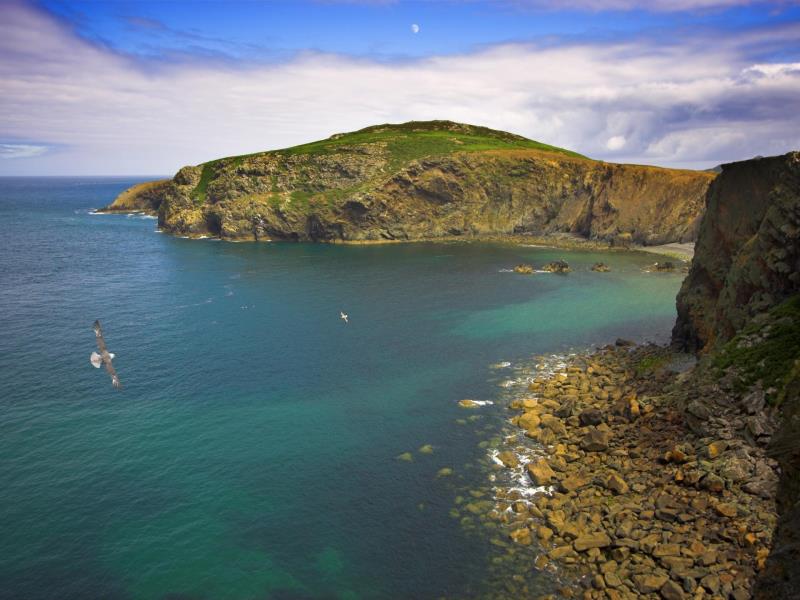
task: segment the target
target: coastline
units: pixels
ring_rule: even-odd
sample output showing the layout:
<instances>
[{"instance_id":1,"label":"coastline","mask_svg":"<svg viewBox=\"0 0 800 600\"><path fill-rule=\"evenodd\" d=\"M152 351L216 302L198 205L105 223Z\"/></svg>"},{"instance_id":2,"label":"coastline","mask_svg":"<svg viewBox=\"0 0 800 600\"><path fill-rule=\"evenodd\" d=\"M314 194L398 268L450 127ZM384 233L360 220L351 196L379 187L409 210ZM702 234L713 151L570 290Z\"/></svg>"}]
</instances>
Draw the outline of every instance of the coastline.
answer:
<instances>
[{"instance_id":1,"label":"coastline","mask_svg":"<svg viewBox=\"0 0 800 600\"><path fill-rule=\"evenodd\" d=\"M528 245L554 249L620 252L646 252L683 261L690 262L694 254L694 243L671 243L653 246L631 245L615 245L610 242L585 238L576 234L564 233L546 235L520 234L496 235L455 236L426 237L411 239L351 240L321 240L313 243L360 246L396 244L429 243L499 243L524 246ZM188 233L178 234L159 228L159 231L184 239L213 239L233 243L298 243L290 240L276 240L265 238L256 240L251 237L239 239L211 235L207 233ZM94 210L94 214L122 215L133 214L157 217L158 212L139 209L120 209L105 207Z\"/></svg>"},{"instance_id":2,"label":"coastline","mask_svg":"<svg viewBox=\"0 0 800 600\"><path fill-rule=\"evenodd\" d=\"M681 356L659 346L631 346L621 340L596 352L557 357L538 365L523 390L508 398L507 407L512 413L500 445L490 451L489 479L494 485L494 505L486 512L487 534L504 537L491 539L495 553L491 564L512 597L530 595L525 576L535 567L555 575L556 597L615 598L661 597L669 600L694 597L748 598L756 574L765 566L777 517L775 501L776 463L766 456L764 446L737 432L729 423L749 418L748 408L728 404L723 419L709 415L708 395L724 400L724 391L710 391L711 382ZM520 488L520 474L527 479L525 489Z\"/></svg>"}]
</instances>

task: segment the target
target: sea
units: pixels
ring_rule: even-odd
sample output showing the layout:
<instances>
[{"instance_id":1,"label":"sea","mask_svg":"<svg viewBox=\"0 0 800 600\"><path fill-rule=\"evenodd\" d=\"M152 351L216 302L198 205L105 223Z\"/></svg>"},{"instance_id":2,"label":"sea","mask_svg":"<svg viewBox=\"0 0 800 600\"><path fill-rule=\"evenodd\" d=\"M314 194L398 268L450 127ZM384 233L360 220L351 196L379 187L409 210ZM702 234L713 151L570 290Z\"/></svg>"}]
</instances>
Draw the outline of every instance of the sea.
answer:
<instances>
[{"instance_id":1,"label":"sea","mask_svg":"<svg viewBox=\"0 0 800 600\"><path fill-rule=\"evenodd\" d=\"M0 599L411 599L484 597L491 543L452 515L455 498L486 482L486 437L510 415L498 400L505 368L612 343L617 337L666 343L675 317L675 299L683 274L646 272L657 257L642 253L572 251L511 243L417 243L355 246L294 243L233 243L209 239L183 239L158 232L156 219L135 215L94 213L124 189L147 178L0 178ZM100 321L123 388L113 389L108 373L91 365L95 319ZM519 262L541 265L557 258L569 261L572 273L523 275L510 271ZM476 410L459 407L462 398L483 401ZM609 274L589 270L597 260L610 265Z\"/></svg>"}]
</instances>

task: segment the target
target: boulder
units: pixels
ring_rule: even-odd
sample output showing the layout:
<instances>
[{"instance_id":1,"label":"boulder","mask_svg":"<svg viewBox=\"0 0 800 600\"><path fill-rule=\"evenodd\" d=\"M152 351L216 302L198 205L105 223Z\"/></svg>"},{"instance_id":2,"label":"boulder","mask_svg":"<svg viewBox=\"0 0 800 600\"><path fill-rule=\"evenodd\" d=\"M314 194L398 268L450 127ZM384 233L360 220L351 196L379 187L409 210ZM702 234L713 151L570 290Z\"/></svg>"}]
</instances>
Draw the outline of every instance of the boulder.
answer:
<instances>
[{"instance_id":1,"label":"boulder","mask_svg":"<svg viewBox=\"0 0 800 600\"><path fill-rule=\"evenodd\" d=\"M519 465L519 461L517 457L513 452L509 451L503 451L498 454L498 458L505 467L510 468L515 468Z\"/></svg>"},{"instance_id":2,"label":"boulder","mask_svg":"<svg viewBox=\"0 0 800 600\"><path fill-rule=\"evenodd\" d=\"M716 512L721 516L724 516L730 518L737 516L738 512L736 505L729 503L719 503L714 506Z\"/></svg>"},{"instance_id":3,"label":"boulder","mask_svg":"<svg viewBox=\"0 0 800 600\"><path fill-rule=\"evenodd\" d=\"M591 534L587 534L581 535L574 540L573 545L576 551L583 552L593 548L603 548L611 545L611 539L604 533L595 533Z\"/></svg>"},{"instance_id":4,"label":"boulder","mask_svg":"<svg viewBox=\"0 0 800 600\"><path fill-rule=\"evenodd\" d=\"M705 421L710 417L711 413L708 407L704 404L697 400L693 400L687 407L687 412L699 419Z\"/></svg>"},{"instance_id":5,"label":"boulder","mask_svg":"<svg viewBox=\"0 0 800 600\"><path fill-rule=\"evenodd\" d=\"M749 415L754 415L763 411L765 404L765 395L764 390L756 389L742 398L740 405Z\"/></svg>"},{"instance_id":6,"label":"boulder","mask_svg":"<svg viewBox=\"0 0 800 600\"><path fill-rule=\"evenodd\" d=\"M518 422L519 427L526 429L531 429L539 426L541 420L540 419L539 415L534 412L525 412L519 417Z\"/></svg>"},{"instance_id":7,"label":"boulder","mask_svg":"<svg viewBox=\"0 0 800 600\"><path fill-rule=\"evenodd\" d=\"M577 408L577 399L574 397L565 397L562 402L558 409L553 413L558 417L565 419L571 417L576 412Z\"/></svg>"},{"instance_id":8,"label":"boulder","mask_svg":"<svg viewBox=\"0 0 800 600\"><path fill-rule=\"evenodd\" d=\"M565 436L567 432L564 424L562 420L557 417L553 415L541 415L541 425L549 429L558 436Z\"/></svg>"},{"instance_id":9,"label":"boulder","mask_svg":"<svg viewBox=\"0 0 800 600\"><path fill-rule=\"evenodd\" d=\"M551 484L556 475L545 459L542 458L534 462L528 463L526 467L529 475L531 478L537 485L542 486Z\"/></svg>"},{"instance_id":10,"label":"boulder","mask_svg":"<svg viewBox=\"0 0 800 600\"><path fill-rule=\"evenodd\" d=\"M576 491L585 487L590 483L590 479L587 477L578 475L574 475L562 479L559 483L559 491L566 493Z\"/></svg>"},{"instance_id":11,"label":"boulder","mask_svg":"<svg viewBox=\"0 0 800 600\"><path fill-rule=\"evenodd\" d=\"M597 409L593 408L589 408L582 411L579 415L579 421L581 426L599 425L603 420L603 415L601 411Z\"/></svg>"},{"instance_id":12,"label":"boulder","mask_svg":"<svg viewBox=\"0 0 800 600\"><path fill-rule=\"evenodd\" d=\"M645 594L659 591L670 578L665 574L659 573L652 573L650 574L635 575L634 580L640 593Z\"/></svg>"},{"instance_id":13,"label":"boulder","mask_svg":"<svg viewBox=\"0 0 800 600\"><path fill-rule=\"evenodd\" d=\"M599 272L609 272L610 270L609 266L606 264L602 262L598 262L593 264L591 268L592 271Z\"/></svg>"},{"instance_id":14,"label":"boulder","mask_svg":"<svg viewBox=\"0 0 800 600\"><path fill-rule=\"evenodd\" d=\"M660 588L660 593L664 600L684 600L685 596L684 592L678 584L675 581L669 580Z\"/></svg>"},{"instance_id":15,"label":"boulder","mask_svg":"<svg viewBox=\"0 0 800 600\"><path fill-rule=\"evenodd\" d=\"M613 472L605 479L604 485L607 489L618 495L628 493L629 487L625 480L617 473Z\"/></svg>"},{"instance_id":16,"label":"boulder","mask_svg":"<svg viewBox=\"0 0 800 600\"><path fill-rule=\"evenodd\" d=\"M592 427L591 426L580 442L580 446L583 450L591 452L601 452L607 450L609 446L610 436L610 432Z\"/></svg>"},{"instance_id":17,"label":"boulder","mask_svg":"<svg viewBox=\"0 0 800 600\"><path fill-rule=\"evenodd\" d=\"M715 493L721 493L725 487L725 483L723 479L713 473L708 473L700 482L701 489L702 488Z\"/></svg>"}]
</instances>

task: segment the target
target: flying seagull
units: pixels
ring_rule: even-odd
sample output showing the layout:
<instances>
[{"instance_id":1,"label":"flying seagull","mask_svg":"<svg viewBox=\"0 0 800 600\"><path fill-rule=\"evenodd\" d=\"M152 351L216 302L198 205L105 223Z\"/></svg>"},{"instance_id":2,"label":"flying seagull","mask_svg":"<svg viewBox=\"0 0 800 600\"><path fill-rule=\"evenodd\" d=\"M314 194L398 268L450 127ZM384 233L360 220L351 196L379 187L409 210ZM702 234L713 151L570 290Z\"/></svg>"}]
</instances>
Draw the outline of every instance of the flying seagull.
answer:
<instances>
[{"instance_id":1,"label":"flying seagull","mask_svg":"<svg viewBox=\"0 0 800 600\"><path fill-rule=\"evenodd\" d=\"M104 364L106 370L111 377L113 386L118 389L122 387L117 374L112 364L112 359L116 356L108 351L103 336L99 320L95 320L93 328L96 336L97 345L100 352L92 352L90 356L90 363L96 368L100 368L101 364Z\"/></svg>"},{"instance_id":2,"label":"flying seagull","mask_svg":"<svg viewBox=\"0 0 800 600\"><path fill-rule=\"evenodd\" d=\"M341 311L340 312L340 317L346 324L349 323L347 314Z\"/></svg>"}]
</instances>

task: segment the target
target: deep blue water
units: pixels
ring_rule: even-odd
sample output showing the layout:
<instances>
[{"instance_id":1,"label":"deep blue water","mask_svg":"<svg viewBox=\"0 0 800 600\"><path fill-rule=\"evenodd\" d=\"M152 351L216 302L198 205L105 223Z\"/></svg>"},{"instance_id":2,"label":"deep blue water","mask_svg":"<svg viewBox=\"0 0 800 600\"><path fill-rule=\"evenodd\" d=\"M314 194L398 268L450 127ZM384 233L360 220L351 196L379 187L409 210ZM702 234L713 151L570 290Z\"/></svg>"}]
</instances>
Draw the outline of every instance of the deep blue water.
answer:
<instances>
[{"instance_id":1,"label":"deep blue water","mask_svg":"<svg viewBox=\"0 0 800 600\"><path fill-rule=\"evenodd\" d=\"M488 364L613 341L617 336L662 341L669 335L681 275L642 273L652 255L575 252L496 244L418 244L375 246L334 246L295 244L239 244L181 239L158 233L152 218L90 215L90 208L105 205L135 180L111 178L0 178L0 572L0 598L426 598L479 596L488 544L478 536L467 537L447 514L458 490L484 477L466 467L484 455L474 430L454 422L465 414L456 404L460 398L492 398L497 393ZM124 389L114 390L106 373L90 366L94 319L100 319ZM502 273L520 261L539 263L564 257L575 269L568 276ZM595 260L605 260L614 270L606 275L588 271ZM441 467L454 468L454 477L435 477ZM397 461L396 455L414 451L414 462ZM433 444L431 456L415 452L422 444ZM340 309L350 314L349 325L339 319Z\"/></svg>"}]
</instances>

